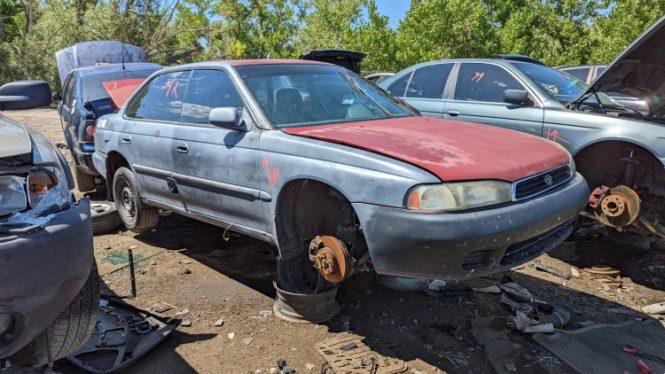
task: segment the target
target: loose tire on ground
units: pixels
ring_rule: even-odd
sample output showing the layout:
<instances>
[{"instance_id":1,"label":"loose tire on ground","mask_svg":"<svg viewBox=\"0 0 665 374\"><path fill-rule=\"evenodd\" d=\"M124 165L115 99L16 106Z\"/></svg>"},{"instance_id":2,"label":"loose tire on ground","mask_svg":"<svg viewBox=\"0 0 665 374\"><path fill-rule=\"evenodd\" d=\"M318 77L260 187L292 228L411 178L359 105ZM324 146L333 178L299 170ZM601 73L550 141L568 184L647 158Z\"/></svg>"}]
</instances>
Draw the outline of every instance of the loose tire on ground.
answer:
<instances>
[{"instance_id":1,"label":"loose tire on ground","mask_svg":"<svg viewBox=\"0 0 665 374\"><path fill-rule=\"evenodd\" d=\"M86 192L91 191L96 189L95 177L91 175L86 174L80 171L80 170L77 166L75 169L76 181L78 190L82 192Z\"/></svg>"},{"instance_id":2,"label":"loose tire on ground","mask_svg":"<svg viewBox=\"0 0 665 374\"><path fill-rule=\"evenodd\" d=\"M141 202L140 193L135 178L134 173L129 169L125 167L120 167L116 172L113 179L113 195L117 210L122 221L126 228L137 233L144 232L151 229L157 225L160 216L157 208L145 205Z\"/></svg>"},{"instance_id":3,"label":"loose tire on ground","mask_svg":"<svg viewBox=\"0 0 665 374\"><path fill-rule=\"evenodd\" d=\"M91 215L93 230L93 234L96 235L106 234L114 231L120 227L123 223L117 211L115 203L108 201L91 201L90 205L91 209Z\"/></svg>"},{"instance_id":4,"label":"loose tire on ground","mask_svg":"<svg viewBox=\"0 0 665 374\"><path fill-rule=\"evenodd\" d=\"M97 321L96 313L99 307L100 289L100 280L96 266L94 262L89 277L80 292L70 304L45 331L40 334L30 343L10 358L10 362L25 367L41 366L48 363L49 355L54 361L64 357L78 350L90 337Z\"/></svg>"}]
</instances>

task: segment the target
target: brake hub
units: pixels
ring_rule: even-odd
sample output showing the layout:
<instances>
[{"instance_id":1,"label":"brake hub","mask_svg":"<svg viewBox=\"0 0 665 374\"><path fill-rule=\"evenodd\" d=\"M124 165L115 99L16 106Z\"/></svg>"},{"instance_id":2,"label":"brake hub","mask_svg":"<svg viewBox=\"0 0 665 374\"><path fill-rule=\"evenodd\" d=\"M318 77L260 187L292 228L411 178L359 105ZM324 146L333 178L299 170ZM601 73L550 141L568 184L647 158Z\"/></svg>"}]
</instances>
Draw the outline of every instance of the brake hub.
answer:
<instances>
[{"instance_id":1,"label":"brake hub","mask_svg":"<svg viewBox=\"0 0 665 374\"><path fill-rule=\"evenodd\" d=\"M309 258L314 264L322 278L331 283L336 284L340 283L348 278L351 272L351 258L344 243L332 236L318 236L310 242L309 251Z\"/></svg>"},{"instance_id":2,"label":"brake hub","mask_svg":"<svg viewBox=\"0 0 665 374\"><path fill-rule=\"evenodd\" d=\"M632 189L624 185L621 185L610 188L603 186L597 188L593 191L589 200L590 206L594 209L594 213L600 222L613 227L620 227L629 226L637 220L640 210L640 199L637 193Z\"/></svg>"}]
</instances>

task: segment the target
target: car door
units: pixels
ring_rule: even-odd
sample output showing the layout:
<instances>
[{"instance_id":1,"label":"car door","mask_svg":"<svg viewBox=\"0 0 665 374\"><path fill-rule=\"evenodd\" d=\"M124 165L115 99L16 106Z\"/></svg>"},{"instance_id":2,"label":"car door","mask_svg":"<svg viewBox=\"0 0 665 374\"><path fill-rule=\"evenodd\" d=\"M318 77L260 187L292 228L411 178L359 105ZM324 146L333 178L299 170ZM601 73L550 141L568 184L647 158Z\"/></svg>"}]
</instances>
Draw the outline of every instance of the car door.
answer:
<instances>
[{"instance_id":1,"label":"car door","mask_svg":"<svg viewBox=\"0 0 665 374\"><path fill-rule=\"evenodd\" d=\"M175 143L171 153L174 157L176 177L179 191L188 212L200 217L231 225L234 224L265 232L265 225L260 175L258 157L260 130L252 127L252 120L247 109L230 76L223 70L193 70L183 106L180 124L174 131L173 135ZM241 117L250 128L248 132L232 130L211 125L209 121L209 114L212 108L229 107L236 108Z\"/></svg>"},{"instance_id":2,"label":"car door","mask_svg":"<svg viewBox=\"0 0 665 374\"><path fill-rule=\"evenodd\" d=\"M541 136L542 134L544 110L536 100L535 95L529 93L532 103L531 105L522 105L508 104L503 101L504 91L510 89L529 91L514 75L501 66L493 64L469 62L460 64L458 70L450 78L455 80L455 85L452 91L452 100L448 100L443 114L445 118L454 119L506 128Z\"/></svg>"},{"instance_id":3,"label":"car door","mask_svg":"<svg viewBox=\"0 0 665 374\"><path fill-rule=\"evenodd\" d=\"M443 115L445 103L443 95L445 86L449 75L453 67L453 63L433 63L419 68L397 80L388 88L388 92L400 97L419 110L422 114L441 118Z\"/></svg>"},{"instance_id":4,"label":"car door","mask_svg":"<svg viewBox=\"0 0 665 374\"><path fill-rule=\"evenodd\" d=\"M179 125L183 99L186 92L191 70L166 72L153 78L150 82L141 87L137 93L126 106L125 119L121 125L118 143L119 150L129 161L135 173L142 198L148 200L154 205L169 209L184 211L185 209L179 195L179 191L175 178L176 159L174 134Z\"/></svg>"}]
</instances>

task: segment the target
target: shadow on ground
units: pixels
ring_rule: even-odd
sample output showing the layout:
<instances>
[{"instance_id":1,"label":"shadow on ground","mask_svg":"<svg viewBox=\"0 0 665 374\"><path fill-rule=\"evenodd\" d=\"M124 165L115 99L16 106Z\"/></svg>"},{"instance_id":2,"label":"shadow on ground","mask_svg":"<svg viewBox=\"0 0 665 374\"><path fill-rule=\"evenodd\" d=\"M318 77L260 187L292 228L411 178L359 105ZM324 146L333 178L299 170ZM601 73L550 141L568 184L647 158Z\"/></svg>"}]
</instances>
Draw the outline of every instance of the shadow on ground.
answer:
<instances>
[{"instance_id":1,"label":"shadow on ground","mask_svg":"<svg viewBox=\"0 0 665 374\"><path fill-rule=\"evenodd\" d=\"M491 352L501 343L505 358L506 344L512 361L503 364L514 364L520 373L568 373L573 371L512 326L512 313L500 305L500 295L461 291L438 298L429 297L423 292L404 292L392 290L379 285L372 274L364 273L355 276L340 288L338 298L342 306L342 313L326 324L331 332L350 331L362 336L368 346L385 347L386 342L392 342L390 352L381 352L406 361L418 360L450 372L495 372L491 365L497 366L496 357ZM187 249L183 253L217 271L270 297L276 296L271 282L275 275L275 253L270 245L247 237L225 234L223 229L175 215L162 219L157 231L141 234L136 238L148 244L174 250ZM581 292L525 274L510 272L510 276L540 299L566 307L571 311L572 319L566 329L579 328L589 321L600 323L620 323L632 318L650 318L645 315L594 295ZM626 257L624 250L608 244L595 238L589 237L596 246L582 245L590 251L580 253L574 264L581 267L601 264L616 266L627 273L643 262L644 252ZM471 328L478 322L487 318L490 341L478 341L475 337L480 327ZM170 349L180 340L176 336L158 350ZM499 276L487 279L498 284ZM491 336L500 336L500 341L492 341ZM636 266L624 261L634 261Z\"/></svg>"}]
</instances>

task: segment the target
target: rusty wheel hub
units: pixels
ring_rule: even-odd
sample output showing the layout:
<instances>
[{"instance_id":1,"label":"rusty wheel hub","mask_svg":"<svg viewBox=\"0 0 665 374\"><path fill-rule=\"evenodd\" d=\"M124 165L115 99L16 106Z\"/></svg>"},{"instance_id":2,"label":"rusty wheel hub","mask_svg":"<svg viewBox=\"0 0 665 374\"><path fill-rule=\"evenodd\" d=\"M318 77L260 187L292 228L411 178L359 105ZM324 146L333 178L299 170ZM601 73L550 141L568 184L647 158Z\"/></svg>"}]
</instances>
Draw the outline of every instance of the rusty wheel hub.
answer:
<instances>
[{"instance_id":1,"label":"rusty wheel hub","mask_svg":"<svg viewBox=\"0 0 665 374\"><path fill-rule=\"evenodd\" d=\"M318 270L320 275L327 281L334 284L340 283L349 277L351 270L351 258L346 247L343 242L332 236L318 236L310 242L309 251L309 258L315 265Z\"/></svg>"},{"instance_id":2,"label":"rusty wheel hub","mask_svg":"<svg viewBox=\"0 0 665 374\"><path fill-rule=\"evenodd\" d=\"M610 188L602 187L597 188L592 194L590 200L590 206L594 209L594 213L600 222L613 227L620 227L629 226L637 220L640 210L640 199L637 193L632 189L624 185L621 185Z\"/></svg>"}]
</instances>

